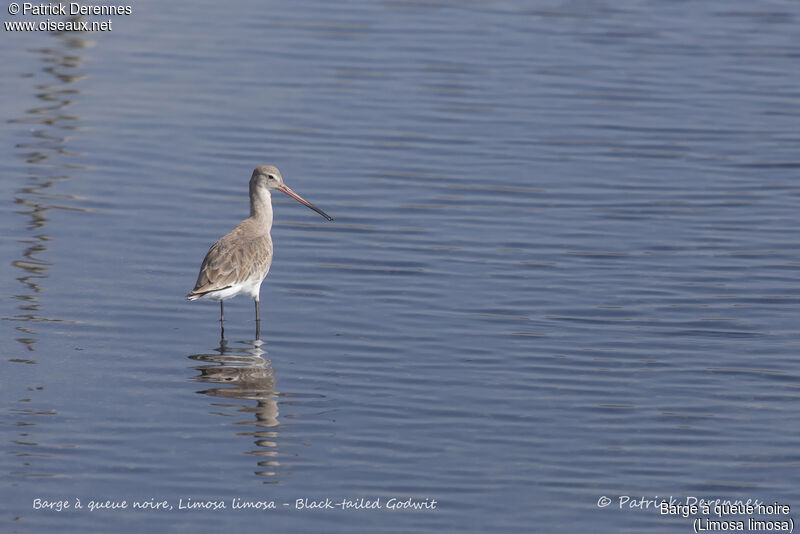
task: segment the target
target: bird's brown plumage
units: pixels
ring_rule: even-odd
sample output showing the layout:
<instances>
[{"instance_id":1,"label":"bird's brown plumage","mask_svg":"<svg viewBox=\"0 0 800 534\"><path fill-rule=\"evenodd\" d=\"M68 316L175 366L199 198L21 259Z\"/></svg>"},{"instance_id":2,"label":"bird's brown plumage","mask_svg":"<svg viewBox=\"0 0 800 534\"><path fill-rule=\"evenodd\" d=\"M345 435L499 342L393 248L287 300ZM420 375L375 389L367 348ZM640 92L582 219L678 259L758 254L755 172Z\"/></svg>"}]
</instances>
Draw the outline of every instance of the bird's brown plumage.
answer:
<instances>
[{"instance_id":1,"label":"bird's brown plumage","mask_svg":"<svg viewBox=\"0 0 800 534\"><path fill-rule=\"evenodd\" d=\"M218 240L209 250L204 259L194 288L187 296L187 300L195 300L211 292L221 290L247 281L263 279L268 271L272 257L272 243L269 233L265 233L259 226L265 224L254 216L244 220L226 235Z\"/></svg>"}]
</instances>

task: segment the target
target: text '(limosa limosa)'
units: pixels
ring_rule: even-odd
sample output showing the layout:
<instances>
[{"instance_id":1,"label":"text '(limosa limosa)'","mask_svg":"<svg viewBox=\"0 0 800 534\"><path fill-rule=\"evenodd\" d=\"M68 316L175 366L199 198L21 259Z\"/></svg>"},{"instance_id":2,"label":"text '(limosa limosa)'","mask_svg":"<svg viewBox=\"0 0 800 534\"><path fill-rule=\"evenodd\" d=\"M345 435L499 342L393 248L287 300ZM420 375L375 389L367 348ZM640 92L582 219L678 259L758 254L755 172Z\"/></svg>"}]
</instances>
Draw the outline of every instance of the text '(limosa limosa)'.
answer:
<instances>
[{"instance_id":1,"label":"text '(limosa limosa)'","mask_svg":"<svg viewBox=\"0 0 800 534\"><path fill-rule=\"evenodd\" d=\"M296 193L286 185L278 169L270 165L262 165L254 170L249 184L250 206L250 216L211 246L202 263L195 287L186 297L190 301L205 298L220 301L221 336L224 340L224 301L240 294L246 294L253 298L255 303L256 339L260 338L260 306L259 301L260 287L270 268L273 256L271 229L273 221L273 211L270 191L277 190L286 194L315 211L330 221L331 217Z\"/></svg>"}]
</instances>

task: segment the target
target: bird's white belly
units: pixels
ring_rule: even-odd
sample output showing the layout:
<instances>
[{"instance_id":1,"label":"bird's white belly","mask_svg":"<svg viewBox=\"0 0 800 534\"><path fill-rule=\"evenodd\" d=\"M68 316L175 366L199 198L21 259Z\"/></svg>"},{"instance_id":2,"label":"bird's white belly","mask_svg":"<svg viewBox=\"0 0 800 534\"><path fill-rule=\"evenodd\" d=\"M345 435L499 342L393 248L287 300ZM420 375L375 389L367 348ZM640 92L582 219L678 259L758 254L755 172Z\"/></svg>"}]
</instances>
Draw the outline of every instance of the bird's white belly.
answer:
<instances>
[{"instance_id":1,"label":"bird's white belly","mask_svg":"<svg viewBox=\"0 0 800 534\"><path fill-rule=\"evenodd\" d=\"M217 301L229 299L241 294L247 295L254 299L258 298L260 289L263 279L259 280L250 280L232 285L229 287L215 291L210 292L201 297Z\"/></svg>"}]
</instances>

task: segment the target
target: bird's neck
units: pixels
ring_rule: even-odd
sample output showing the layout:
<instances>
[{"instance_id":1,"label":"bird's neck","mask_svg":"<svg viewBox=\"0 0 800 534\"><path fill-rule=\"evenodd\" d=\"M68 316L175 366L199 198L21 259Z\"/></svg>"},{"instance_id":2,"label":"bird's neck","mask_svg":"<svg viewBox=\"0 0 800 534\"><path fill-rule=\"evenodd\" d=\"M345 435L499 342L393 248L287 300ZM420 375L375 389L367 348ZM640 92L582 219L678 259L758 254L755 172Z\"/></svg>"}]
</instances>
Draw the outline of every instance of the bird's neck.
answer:
<instances>
[{"instance_id":1,"label":"bird's neck","mask_svg":"<svg viewBox=\"0 0 800 534\"><path fill-rule=\"evenodd\" d=\"M251 192L250 212L250 216L266 226L268 233L271 229L273 218L273 212L270 191L264 188L258 188Z\"/></svg>"}]
</instances>

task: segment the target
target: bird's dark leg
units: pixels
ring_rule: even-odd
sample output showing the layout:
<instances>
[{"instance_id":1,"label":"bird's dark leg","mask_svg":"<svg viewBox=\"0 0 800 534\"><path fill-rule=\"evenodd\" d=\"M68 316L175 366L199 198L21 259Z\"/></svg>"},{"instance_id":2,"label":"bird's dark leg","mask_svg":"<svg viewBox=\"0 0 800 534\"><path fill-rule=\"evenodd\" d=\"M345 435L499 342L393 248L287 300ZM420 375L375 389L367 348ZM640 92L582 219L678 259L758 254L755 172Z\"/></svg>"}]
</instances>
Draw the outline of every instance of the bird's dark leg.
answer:
<instances>
[{"instance_id":1,"label":"bird's dark leg","mask_svg":"<svg viewBox=\"0 0 800 534\"><path fill-rule=\"evenodd\" d=\"M256 328L256 339L260 339L260 303L258 298L254 298L255 306Z\"/></svg>"},{"instance_id":2,"label":"bird's dark leg","mask_svg":"<svg viewBox=\"0 0 800 534\"><path fill-rule=\"evenodd\" d=\"M224 303L221 299L220 302L220 316L221 336L221 340L224 340Z\"/></svg>"}]
</instances>

